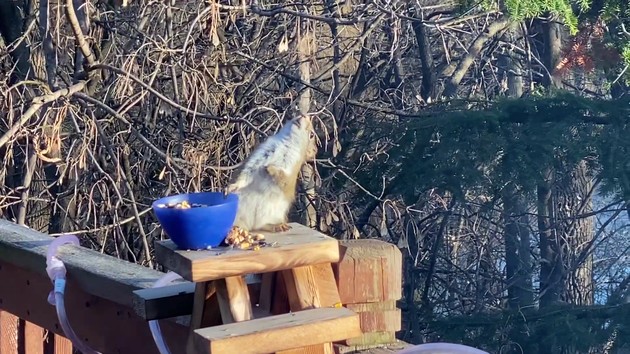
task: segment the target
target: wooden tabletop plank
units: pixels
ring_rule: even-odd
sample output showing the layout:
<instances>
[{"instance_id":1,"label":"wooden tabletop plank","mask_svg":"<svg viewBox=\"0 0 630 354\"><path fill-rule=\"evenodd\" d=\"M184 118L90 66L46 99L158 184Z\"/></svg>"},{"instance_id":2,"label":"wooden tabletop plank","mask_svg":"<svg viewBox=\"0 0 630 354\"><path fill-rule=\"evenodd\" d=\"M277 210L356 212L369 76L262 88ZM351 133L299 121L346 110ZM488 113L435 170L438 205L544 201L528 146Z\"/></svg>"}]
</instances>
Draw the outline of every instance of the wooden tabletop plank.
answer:
<instances>
[{"instance_id":1,"label":"wooden tabletop plank","mask_svg":"<svg viewBox=\"0 0 630 354\"><path fill-rule=\"evenodd\" d=\"M276 244L272 247L264 247L257 251L249 250L232 249L228 247L221 247L208 250L193 251L179 250L171 240L156 242L156 260L167 268L179 274L185 279L196 282L220 279L232 276L254 273L262 273L290 269L297 267L323 263L333 263L339 261L340 256L338 240L296 223L291 223L292 228L288 232L276 233L264 233L267 244Z\"/></svg>"}]
</instances>

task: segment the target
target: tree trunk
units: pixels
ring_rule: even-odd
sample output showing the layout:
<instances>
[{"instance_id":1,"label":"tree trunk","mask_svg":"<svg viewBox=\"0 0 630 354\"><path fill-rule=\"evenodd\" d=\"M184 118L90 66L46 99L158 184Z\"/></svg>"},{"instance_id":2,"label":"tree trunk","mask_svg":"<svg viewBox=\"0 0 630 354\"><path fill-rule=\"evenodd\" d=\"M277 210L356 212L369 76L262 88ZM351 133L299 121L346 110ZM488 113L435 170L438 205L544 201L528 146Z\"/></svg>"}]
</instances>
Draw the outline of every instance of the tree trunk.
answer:
<instances>
[{"instance_id":1,"label":"tree trunk","mask_svg":"<svg viewBox=\"0 0 630 354\"><path fill-rule=\"evenodd\" d=\"M552 220L554 220L554 211L552 193L553 174L550 167L546 174L545 181L540 182L537 189L538 201L538 227L540 239L540 256L541 260L540 281L540 307L543 308L558 303L563 287L562 281L563 277L563 268L561 250L558 238L552 224Z\"/></svg>"},{"instance_id":2,"label":"tree trunk","mask_svg":"<svg viewBox=\"0 0 630 354\"><path fill-rule=\"evenodd\" d=\"M0 34L4 40L6 46L11 45L15 41L22 36L23 32L24 22L23 13L28 13L28 9L19 10L17 2L12 0L0 0ZM29 61L30 55L30 50L28 45L28 40L23 40L9 53L15 65L16 70L11 73L10 84L13 85L19 81L27 79L31 70L31 66Z\"/></svg>"},{"instance_id":3,"label":"tree trunk","mask_svg":"<svg viewBox=\"0 0 630 354\"><path fill-rule=\"evenodd\" d=\"M565 287L561 296L563 301L577 305L592 305L594 301L594 292L592 268L593 264L592 248L590 246L594 236L593 217L582 218L577 215L592 212L592 197L593 181L589 173L586 163L582 160L576 168L570 169L557 177L553 194L557 210L556 221L556 231L562 243L564 266L567 270L566 275Z\"/></svg>"},{"instance_id":4,"label":"tree trunk","mask_svg":"<svg viewBox=\"0 0 630 354\"><path fill-rule=\"evenodd\" d=\"M418 46L420 63L421 63L422 81L420 95L423 100L428 103L434 97L437 79L437 75L433 61L433 54L431 48L426 26L422 22L416 21L412 23L412 25ZM421 16L422 11L416 10L416 16Z\"/></svg>"},{"instance_id":5,"label":"tree trunk","mask_svg":"<svg viewBox=\"0 0 630 354\"><path fill-rule=\"evenodd\" d=\"M513 183L509 183L502 191L505 252L506 270L506 278L508 297L508 307L515 312L534 308L534 301L532 281L532 258L530 250L531 236L529 230L529 221L527 215L527 202L522 192ZM523 83L520 64L514 57L514 53L510 50L503 53L499 60L499 75L505 84L505 91L508 97L520 98L523 93ZM506 352L519 353L532 351L532 341L527 327L516 323L510 329L510 338L513 346L506 348ZM515 23L506 31L505 38L509 43L513 43L518 36L519 24ZM510 169L507 165L504 169Z\"/></svg>"},{"instance_id":6,"label":"tree trunk","mask_svg":"<svg viewBox=\"0 0 630 354\"><path fill-rule=\"evenodd\" d=\"M507 18L503 18L489 25L485 32L481 33L468 48L466 53L463 58L460 59L451 76L446 82L443 96L451 98L456 96L458 87L477 57L481 52L486 42L496 35L499 32L511 24ZM442 74L447 75L451 67L447 67Z\"/></svg>"},{"instance_id":7,"label":"tree trunk","mask_svg":"<svg viewBox=\"0 0 630 354\"><path fill-rule=\"evenodd\" d=\"M526 204L522 197L518 195L518 191L513 188L506 188L503 197L504 211L503 216L505 228L506 270L507 276L508 304L510 309L517 310L525 308L531 308L533 305L533 296L531 272L531 263L529 223L526 213Z\"/></svg>"},{"instance_id":8,"label":"tree trunk","mask_svg":"<svg viewBox=\"0 0 630 354\"><path fill-rule=\"evenodd\" d=\"M542 23L544 36L543 62L549 74L545 76L543 80L544 87L557 86L560 81L558 77L555 74L555 69L560 60L562 45L562 37L561 24L552 19Z\"/></svg>"},{"instance_id":9,"label":"tree trunk","mask_svg":"<svg viewBox=\"0 0 630 354\"><path fill-rule=\"evenodd\" d=\"M541 269L540 274L540 308L543 309L563 301L568 303L585 305L593 303L592 260L589 250L593 236L592 221L587 218L577 218L575 216L592 210L592 181L585 161L581 161L577 166L566 162L564 157L559 157L554 167L548 166L547 180L538 186L538 219L540 238ZM562 29L559 23L551 20L542 23L542 31L544 42L542 48L542 58L548 73L542 84L547 87L558 86L561 80L555 74L555 69L560 59L562 43ZM549 325L543 325L539 331L540 344L538 353L569 352L575 348L557 341L557 337L548 335L554 331Z\"/></svg>"},{"instance_id":10,"label":"tree trunk","mask_svg":"<svg viewBox=\"0 0 630 354\"><path fill-rule=\"evenodd\" d=\"M522 194L513 183L509 183L503 191L503 219L505 227L505 242L508 302L510 308L516 310L533 306L533 296L531 272L530 235L528 226L529 222L526 216L526 209L527 203ZM517 98L523 95L523 81L520 75L520 63L513 58L511 51L503 54L500 59L499 76L505 79L507 96ZM511 25L505 36L507 41L511 43L516 39L519 27L517 23Z\"/></svg>"}]
</instances>

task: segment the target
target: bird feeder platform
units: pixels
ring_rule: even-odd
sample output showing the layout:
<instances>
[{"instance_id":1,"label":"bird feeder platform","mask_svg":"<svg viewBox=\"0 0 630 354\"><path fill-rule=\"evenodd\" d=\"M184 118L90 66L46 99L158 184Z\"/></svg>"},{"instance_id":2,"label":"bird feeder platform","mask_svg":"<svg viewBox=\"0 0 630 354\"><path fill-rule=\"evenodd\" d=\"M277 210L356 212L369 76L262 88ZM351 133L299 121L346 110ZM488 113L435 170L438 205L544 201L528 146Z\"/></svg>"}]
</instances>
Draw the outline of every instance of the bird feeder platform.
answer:
<instances>
[{"instance_id":1,"label":"bird feeder platform","mask_svg":"<svg viewBox=\"0 0 630 354\"><path fill-rule=\"evenodd\" d=\"M187 352L192 353L280 353L284 354L315 353L330 354L334 352L332 343L362 335L359 315L342 305L332 265L340 260L340 246L337 240L296 223L292 223L290 231L264 234L268 246L255 251L224 247L198 251L179 250L171 240L156 242L156 260L168 269L179 274L185 279L195 283L195 291ZM262 274L262 281L259 287L248 286L244 278L247 274ZM243 346L244 340L255 344L248 347Z\"/></svg>"}]
</instances>

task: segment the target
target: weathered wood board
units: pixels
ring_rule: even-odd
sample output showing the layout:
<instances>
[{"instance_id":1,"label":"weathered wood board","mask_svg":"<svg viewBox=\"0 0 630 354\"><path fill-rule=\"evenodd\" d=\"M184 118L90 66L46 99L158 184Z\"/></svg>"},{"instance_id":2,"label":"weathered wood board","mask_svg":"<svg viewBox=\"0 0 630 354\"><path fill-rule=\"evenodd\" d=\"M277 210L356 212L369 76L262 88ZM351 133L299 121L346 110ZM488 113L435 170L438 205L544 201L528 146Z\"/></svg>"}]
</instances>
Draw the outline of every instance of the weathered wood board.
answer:
<instances>
[{"instance_id":1,"label":"weathered wood board","mask_svg":"<svg viewBox=\"0 0 630 354\"><path fill-rule=\"evenodd\" d=\"M365 346L392 343L396 341L396 336L394 332L387 332L383 331L381 332L373 332L365 333L359 336L347 339L343 342L348 346Z\"/></svg>"},{"instance_id":2,"label":"weathered wood board","mask_svg":"<svg viewBox=\"0 0 630 354\"><path fill-rule=\"evenodd\" d=\"M44 348L43 343L45 335L45 331L43 328L36 325L28 321L24 321L23 328L24 326L24 352L30 354L44 354Z\"/></svg>"},{"instance_id":3,"label":"weathered wood board","mask_svg":"<svg viewBox=\"0 0 630 354\"><path fill-rule=\"evenodd\" d=\"M252 307L248 289L244 279L242 276L235 276L215 281L216 283L217 293L222 320L224 324L247 321L253 319Z\"/></svg>"},{"instance_id":4,"label":"weathered wood board","mask_svg":"<svg viewBox=\"0 0 630 354\"><path fill-rule=\"evenodd\" d=\"M393 354L401 351L405 349L414 346L412 345L398 340L392 343L376 345L356 345L350 346L339 344L335 344L335 354Z\"/></svg>"},{"instance_id":5,"label":"weathered wood board","mask_svg":"<svg viewBox=\"0 0 630 354\"><path fill-rule=\"evenodd\" d=\"M346 307L358 313L360 317L361 328L364 333L375 332L396 332L401 330L402 324L402 317L401 310L396 305L396 301L390 299L390 301L370 303L350 304L343 305Z\"/></svg>"},{"instance_id":6,"label":"weathered wood board","mask_svg":"<svg viewBox=\"0 0 630 354\"><path fill-rule=\"evenodd\" d=\"M358 325L358 316L353 312L344 308L318 308L236 323L195 330L195 346L197 353L216 354L226 353L257 354L273 353L278 351L329 342L337 341L361 334Z\"/></svg>"},{"instance_id":7,"label":"weathered wood board","mask_svg":"<svg viewBox=\"0 0 630 354\"><path fill-rule=\"evenodd\" d=\"M140 289L133 292L133 307L136 314L147 320L161 319L189 315L192 313L195 293L195 283L186 281L184 282L157 288Z\"/></svg>"},{"instance_id":8,"label":"weathered wood board","mask_svg":"<svg viewBox=\"0 0 630 354\"><path fill-rule=\"evenodd\" d=\"M221 247L209 250L190 251L186 250L179 250L171 240L155 242L156 260L167 268L179 274L187 280L197 282L220 279L232 276L253 273L262 273L289 269L313 264L337 262L340 256L339 251L339 242L335 239L304 226L296 223L291 223L292 229L286 232L264 234L268 244L276 244L272 247L264 247L257 251L234 249L227 247Z\"/></svg>"},{"instance_id":9,"label":"weathered wood board","mask_svg":"<svg viewBox=\"0 0 630 354\"><path fill-rule=\"evenodd\" d=\"M366 303L344 304L344 306L356 312L367 312L397 310L397 300L389 300L391 301L376 302Z\"/></svg>"},{"instance_id":10,"label":"weathered wood board","mask_svg":"<svg viewBox=\"0 0 630 354\"><path fill-rule=\"evenodd\" d=\"M362 312L358 312L360 319L361 328L364 333L375 332L396 332L401 330L402 324L402 315L400 309L396 309L394 310L378 311Z\"/></svg>"},{"instance_id":11,"label":"weathered wood board","mask_svg":"<svg viewBox=\"0 0 630 354\"><path fill-rule=\"evenodd\" d=\"M324 263L311 266L299 267L284 271L282 273L286 288L291 311L297 311L317 307L332 307L336 305L342 306L330 263Z\"/></svg>"},{"instance_id":12,"label":"weathered wood board","mask_svg":"<svg viewBox=\"0 0 630 354\"><path fill-rule=\"evenodd\" d=\"M402 254L395 245L383 241L372 239L360 239L358 240L348 240L340 241L340 261L334 265L335 274L337 279L341 300L343 304L379 302L391 300L399 300L402 296Z\"/></svg>"},{"instance_id":13,"label":"weathered wood board","mask_svg":"<svg viewBox=\"0 0 630 354\"><path fill-rule=\"evenodd\" d=\"M291 311L299 311L312 308L341 306L341 303L331 264L326 263L304 267L294 268L290 270L286 270L282 272L290 308ZM322 344L279 352L275 354L334 354L333 343L326 343Z\"/></svg>"},{"instance_id":14,"label":"weathered wood board","mask_svg":"<svg viewBox=\"0 0 630 354\"><path fill-rule=\"evenodd\" d=\"M0 314L0 354L18 354L18 338L19 324L20 320L17 316L13 314L8 312L2 311Z\"/></svg>"}]
</instances>

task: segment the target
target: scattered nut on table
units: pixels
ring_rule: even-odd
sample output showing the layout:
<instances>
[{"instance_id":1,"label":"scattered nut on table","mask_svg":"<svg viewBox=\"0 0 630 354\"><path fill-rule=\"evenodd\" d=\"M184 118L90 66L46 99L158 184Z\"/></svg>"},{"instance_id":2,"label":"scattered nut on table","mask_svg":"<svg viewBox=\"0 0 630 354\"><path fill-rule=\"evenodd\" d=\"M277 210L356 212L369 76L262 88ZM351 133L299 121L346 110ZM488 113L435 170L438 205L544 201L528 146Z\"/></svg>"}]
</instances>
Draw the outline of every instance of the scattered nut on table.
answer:
<instances>
[{"instance_id":1,"label":"scattered nut on table","mask_svg":"<svg viewBox=\"0 0 630 354\"><path fill-rule=\"evenodd\" d=\"M235 225L230 231L224 241L225 244L232 247L247 250L252 250L257 251L264 247L269 246L265 240L265 236L261 234L252 234L247 231L242 229Z\"/></svg>"}]
</instances>

